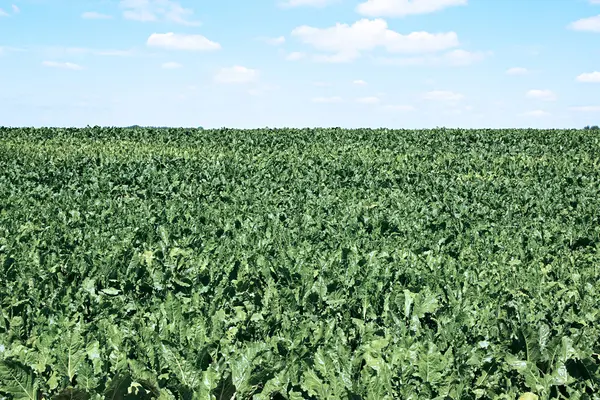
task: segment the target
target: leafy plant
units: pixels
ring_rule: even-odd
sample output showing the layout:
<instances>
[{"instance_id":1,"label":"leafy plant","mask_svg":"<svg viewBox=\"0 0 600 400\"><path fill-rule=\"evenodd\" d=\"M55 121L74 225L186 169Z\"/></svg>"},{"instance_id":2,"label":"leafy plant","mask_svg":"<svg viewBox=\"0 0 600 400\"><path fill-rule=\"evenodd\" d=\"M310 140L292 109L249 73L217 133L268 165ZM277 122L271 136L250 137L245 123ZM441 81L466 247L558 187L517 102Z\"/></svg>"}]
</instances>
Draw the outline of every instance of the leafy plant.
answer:
<instances>
[{"instance_id":1,"label":"leafy plant","mask_svg":"<svg viewBox=\"0 0 600 400\"><path fill-rule=\"evenodd\" d=\"M416 131L381 129L183 129L133 126L129 128L0 128L0 398L13 399L358 399L597 399L600 392L600 298L598 282L600 259L600 137L585 130L465 130L444 128Z\"/></svg>"}]
</instances>

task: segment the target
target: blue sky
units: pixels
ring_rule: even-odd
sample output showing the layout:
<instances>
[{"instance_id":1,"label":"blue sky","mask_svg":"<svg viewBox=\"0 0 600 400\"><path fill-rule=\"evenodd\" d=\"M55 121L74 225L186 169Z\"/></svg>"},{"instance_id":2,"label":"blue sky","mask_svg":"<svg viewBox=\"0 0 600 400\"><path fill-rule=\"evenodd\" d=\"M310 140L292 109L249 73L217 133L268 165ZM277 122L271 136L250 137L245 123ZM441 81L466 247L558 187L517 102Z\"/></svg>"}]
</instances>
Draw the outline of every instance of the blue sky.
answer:
<instances>
[{"instance_id":1,"label":"blue sky","mask_svg":"<svg viewBox=\"0 0 600 400\"><path fill-rule=\"evenodd\" d=\"M155 125L221 127L313 127L318 126L419 128L440 126L469 128L484 127L582 127L589 124L600 125L600 0L221 0L217 1L161 0L0 0L0 125L17 126Z\"/></svg>"}]
</instances>

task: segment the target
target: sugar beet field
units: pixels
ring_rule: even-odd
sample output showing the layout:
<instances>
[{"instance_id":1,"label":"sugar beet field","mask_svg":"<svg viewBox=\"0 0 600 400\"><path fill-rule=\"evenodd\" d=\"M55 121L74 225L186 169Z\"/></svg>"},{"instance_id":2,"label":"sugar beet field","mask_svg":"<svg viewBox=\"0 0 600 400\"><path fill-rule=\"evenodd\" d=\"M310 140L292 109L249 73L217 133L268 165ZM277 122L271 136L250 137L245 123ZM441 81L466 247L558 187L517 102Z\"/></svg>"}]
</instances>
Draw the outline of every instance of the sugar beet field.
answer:
<instances>
[{"instance_id":1,"label":"sugar beet field","mask_svg":"<svg viewBox=\"0 0 600 400\"><path fill-rule=\"evenodd\" d=\"M30 400L53 399L349 399L600 399L600 133L581 130L385 130L304 129L216 130L94 127L81 129L39 128L0 128L0 399Z\"/></svg>"}]
</instances>

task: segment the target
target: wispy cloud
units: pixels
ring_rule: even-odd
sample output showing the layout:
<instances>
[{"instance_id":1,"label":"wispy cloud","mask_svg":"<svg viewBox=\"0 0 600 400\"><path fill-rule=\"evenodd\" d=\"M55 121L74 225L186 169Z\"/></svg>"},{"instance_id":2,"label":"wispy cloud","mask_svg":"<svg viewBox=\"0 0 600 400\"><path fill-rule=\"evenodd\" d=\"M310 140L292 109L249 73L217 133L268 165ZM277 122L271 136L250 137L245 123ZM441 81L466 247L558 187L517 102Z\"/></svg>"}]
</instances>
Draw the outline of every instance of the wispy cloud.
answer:
<instances>
[{"instance_id":1,"label":"wispy cloud","mask_svg":"<svg viewBox=\"0 0 600 400\"><path fill-rule=\"evenodd\" d=\"M248 68L243 66L235 66L229 67L222 68L216 73L214 77L214 81L218 83L231 84L241 84L253 82L257 81L259 77L259 71L255 69Z\"/></svg>"},{"instance_id":2,"label":"wispy cloud","mask_svg":"<svg viewBox=\"0 0 600 400\"><path fill-rule=\"evenodd\" d=\"M183 66L179 63L175 62L166 62L161 65L161 67L164 69L177 69L182 67Z\"/></svg>"},{"instance_id":3,"label":"wispy cloud","mask_svg":"<svg viewBox=\"0 0 600 400\"><path fill-rule=\"evenodd\" d=\"M68 62L42 61L42 65L46 67L57 68L67 69L74 70L81 70L84 68L79 65L74 63Z\"/></svg>"},{"instance_id":4,"label":"wispy cloud","mask_svg":"<svg viewBox=\"0 0 600 400\"><path fill-rule=\"evenodd\" d=\"M423 99L427 100L436 101L440 101L455 102L464 99L464 95L460 93L449 91L437 90L427 92L423 95Z\"/></svg>"},{"instance_id":5,"label":"wispy cloud","mask_svg":"<svg viewBox=\"0 0 600 400\"><path fill-rule=\"evenodd\" d=\"M306 58L307 55L305 53L301 52L292 52L287 55L286 55L285 59L289 61L297 61Z\"/></svg>"},{"instance_id":6,"label":"wispy cloud","mask_svg":"<svg viewBox=\"0 0 600 400\"><path fill-rule=\"evenodd\" d=\"M595 71L593 72L587 73L583 73L577 76L576 79L578 82L593 83L600 83L600 71Z\"/></svg>"},{"instance_id":7,"label":"wispy cloud","mask_svg":"<svg viewBox=\"0 0 600 400\"><path fill-rule=\"evenodd\" d=\"M557 100L557 95L553 92L551 90L533 89L526 92L526 97L546 101L553 101Z\"/></svg>"},{"instance_id":8,"label":"wispy cloud","mask_svg":"<svg viewBox=\"0 0 600 400\"><path fill-rule=\"evenodd\" d=\"M119 5L123 12L123 17L126 19L144 22L150 22L162 20L188 26L200 26L200 21L190 19L194 14L192 9L182 7L179 2L172 0L121 0Z\"/></svg>"},{"instance_id":9,"label":"wispy cloud","mask_svg":"<svg viewBox=\"0 0 600 400\"><path fill-rule=\"evenodd\" d=\"M573 106L575 107L571 107L568 109L572 111L583 112L600 112L600 106Z\"/></svg>"},{"instance_id":10,"label":"wispy cloud","mask_svg":"<svg viewBox=\"0 0 600 400\"><path fill-rule=\"evenodd\" d=\"M70 47L50 46L42 49L46 56L52 58L58 58L67 55L81 56L82 55L102 56L119 57L132 56L137 53L132 49L125 50L121 49L100 49L80 47Z\"/></svg>"},{"instance_id":11,"label":"wispy cloud","mask_svg":"<svg viewBox=\"0 0 600 400\"><path fill-rule=\"evenodd\" d=\"M278 37L260 37L259 39L270 45L276 46L284 44L286 40L284 36L280 36Z\"/></svg>"},{"instance_id":12,"label":"wispy cloud","mask_svg":"<svg viewBox=\"0 0 600 400\"><path fill-rule=\"evenodd\" d=\"M365 97L361 97L356 99L356 102L363 104L376 104L380 102L381 101L378 97L374 96L369 96Z\"/></svg>"},{"instance_id":13,"label":"wispy cloud","mask_svg":"<svg viewBox=\"0 0 600 400\"><path fill-rule=\"evenodd\" d=\"M112 19L113 17L114 16L93 11L86 11L88 12L84 12L81 14L81 18L86 19Z\"/></svg>"},{"instance_id":14,"label":"wispy cloud","mask_svg":"<svg viewBox=\"0 0 600 400\"><path fill-rule=\"evenodd\" d=\"M530 117L534 117L538 118L545 117L550 115L551 114L543 110L532 110L534 111L529 111L519 114L519 116Z\"/></svg>"},{"instance_id":15,"label":"wispy cloud","mask_svg":"<svg viewBox=\"0 0 600 400\"><path fill-rule=\"evenodd\" d=\"M600 14L592 17L584 18L580 19L569 24L568 27L573 30L579 31L600 32Z\"/></svg>"},{"instance_id":16,"label":"wispy cloud","mask_svg":"<svg viewBox=\"0 0 600 400\"><path fill-rule=\"evenodd\" d=\"M375 61L381 64L388 65L407 66L456 67L467 66L484 60L484 59L492 54L492 52L472 52L460 49L453 50L440 55L428 55L413 57L396 57L398 58L383 57L375 58Z\"/></svg>"},{"instance_id":17,"label":"wispy cloud","mask_svg":"<svg viewBox=\"0 0 600 400\"><path fill-rule=\"evenodd\" d=\"M506 74L509 75L525 75L529 73L529 72L526 68L520 67L515 67L507 69Z\"/></svg>"}]
</instances>

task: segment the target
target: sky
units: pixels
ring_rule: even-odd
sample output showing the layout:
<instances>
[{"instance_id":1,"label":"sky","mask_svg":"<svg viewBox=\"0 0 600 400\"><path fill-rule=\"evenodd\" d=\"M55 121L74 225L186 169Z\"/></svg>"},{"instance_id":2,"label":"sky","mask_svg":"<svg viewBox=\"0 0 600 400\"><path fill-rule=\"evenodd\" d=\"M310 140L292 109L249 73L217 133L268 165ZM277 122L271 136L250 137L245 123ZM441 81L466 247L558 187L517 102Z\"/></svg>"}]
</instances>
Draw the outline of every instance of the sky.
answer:
<instances>
[{"instance_id":1,"label":"sky","mask_svg":"<svg viewBox=\"0 0 600 400\"><path fill-rule=\"evenodd\" d=\"M265 127L432 128L438 126L468 128L581 128L586 125L600 125L600 0L221 0L217 1L163 0L0 0L0 126L159 126L255 128Z\"/></svg>"}]
</instances>

